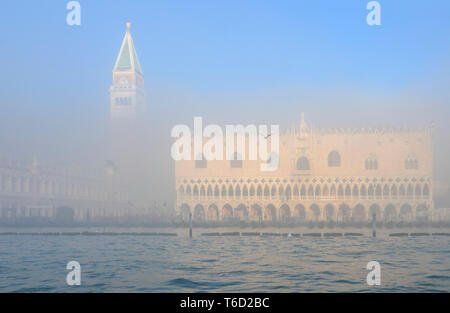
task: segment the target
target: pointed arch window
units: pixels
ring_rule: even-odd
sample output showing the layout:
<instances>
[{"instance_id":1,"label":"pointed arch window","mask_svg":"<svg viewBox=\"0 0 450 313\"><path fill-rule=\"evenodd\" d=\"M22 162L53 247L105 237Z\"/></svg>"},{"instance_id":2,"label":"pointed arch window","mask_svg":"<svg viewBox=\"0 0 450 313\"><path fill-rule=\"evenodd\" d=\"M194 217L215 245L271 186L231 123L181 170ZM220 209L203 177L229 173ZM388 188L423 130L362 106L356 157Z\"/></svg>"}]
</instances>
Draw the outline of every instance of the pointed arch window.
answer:
<instances>
[{"instance_id":1,"label":"pointed arch window","mask_svg":"<svg viewBox=\"0 0 450 313\"><path fill-rule=\"evenodd\" d=\"M199 190L197 185L195 185L193 189L193 195L195 199L197 199L199 195Z\"/></svg>"},{"instance_id":2,"label":"pointed arch window","mask_svg":"<svg viewBox=\"0 0 450 313\"><path fill-rule=\"evenodd\" d=\"M262 199L262 186L260 185L258 185L257 190L257 197L258 199Z\"/></svg>"},{"instance_id":3,"label":"pointed arch window","mask_svg":"<svg viewBox=\"0 0 450 313\"><path fill-rule=\"evenodd\" d=\"M419 163L417 158L416 155L412 154L409 154L405 160L405 169L408 170L417 170L419 167Z\"/></svg>"},{"instance_id":4,"label":"pointed arch window","mask_svg":"<svg viewBox=\"0 0 450 313\"><path fill-rule=\"evenodd\" d=\"M255 195L255 188L252 184L249 191L250 198L251 197L253 198Z\"/></svg>"},{"instance_id":5,"label":"pointed arch window","mask_svg":"<svg viewBox=\"0 0 450 313\"><path fill-rule=\"evenodd\" d=\"M302 199L305 199L306 198L306 194L307 194L305 185L303 184L301 188L300 195Z\"/></svg>"},{"instance_id":6,"label":"pointed arch window","mask_svg":"<svg viewBox=\"0 0 450 313\"><path fill-rule=\"evenodd\" d=\"M234 186L230 185L228 191L228 197L233 198L234 196L234 192L233 187Z\"/></svg>"},{"instance_id":7,"label":"pointed arch window","mask_svg":"<svg viewBox=\"0 0 450 313\"><path fill-rule=\"evenodd\" d=\"M288 201L292 199L292 197L291 188L289 184L286 188L285 193L286 200L288 200Z\"/></svg>"},{"instance_id":8,"label":"pointed arch window","mask_svg":"<svg viewBox=\"0 0 450 313\"><path fill-rule=\"evenodd\" d=\"M210 184L207 188L207 196L210 197L214 194L213 193L211 185Z\"/></svg>"},{"instance_id":9,"label":"pointed arch window","mask_svg":"<svg viewBox=\"0 0 450 313\"><path fill-rule=\"evenodd\" d=\"M180 199L184 198L185 190L184 192L184 187L185 186L181 185L178 191L178 196Z\"/></svg>"},{"instance_id":10,"label":"pointed arch window","mask_svg":"<svg viewBox=\"0 0 450 313\"><path fill-rule=\"evenodd\" d=\"M308 159L304 155L297 160L296 167L296 169L300 171L306 171L310 170L310 163Z\"/></svg>"},{"instance_id":11,"label":"pointed arch window","mask_svg":"<svg viewBox=\"0 0 450 313\"><path fill-rule=\"evenodd\" d=\"M216 185L214 189L214 197L218 198L219 196L219 187Z\"/></svg>"},{"instance_id":12,"label":"pointed arch window","mask_svg":"<svg viewBox=\"0 0 450 313\"><path fill-rule=\"evenodd\" d=\"M378 160L376 156L375 155L371 155L366 159L365 164L365 169L368 170L377 170L378 168Z\"/></svg>"},{"instance_id":13,"label":"pointed arch window","mask_svg":"<svg viewBox=\"0 0 450 313\"><path fill-rule=\"evenodd\" d=\"M191 187L188 185L186 189L186 196L189 198L191 198L192 194Z\"/></svg>"},{"instance_id":14,"label":"pointed arch window","mask_svg":"<svg viewBox=\"0 0 450 313\"><path fill-rule=\"evenodd\" d=\"M266 185L264 188L264 197L265 199L269 199L270 195L269 187Z\"/></svg>"},{"instance_id":15,"label":"pointed arch window","mask_svg":"<svg viewBox=\"0 0 450 313\"><path fill-rule=\"evenodd\" d=\"M237 185L235 189L235 195L238 200L241 196L241 190L239 185Z\"/></svg>"},{"instance_id":16,"label":"pointed arch window","mask_svg":"<svg viewBox=\"0 0 450 313\"><path fill-rule=\"evenodd\" d=\"M248 198L248 190L247 185L244 185L242 195L244 199Z\"/></svg>"},{"instance_id":17,"label":"pointed arch window","mask_svg":"<svg viewBox=\"0 0 450 313\"><path fill-rule=\"evenodd\" d=\"M294 198L298 198L299 196L299 190L298 185L295 185L293 189L293 196Z\"/></svg>"},{"instance_id":18,"label":"pointed arch window","mask_svg":"<svg viewBox=\"0 0 450 313\"><path fill-rule=\"evenodd\" d=\"M430 197L430 190L428 184L427 184L425 185L424 185L422 193L422 197L425 199L429 199Z\"/></svg>"},{"instance_id":19,"label":"pointed arch window","mask_svg":"<svg viewBox=\"0 0 450 313\"><path fill-rule=\"evenodd\" d=\"M336 151L334 150L330 152L328 156L328 166L331 167L340 167L341 165L341 159L340 154Z\"/></svg>"},{"instance_id":20,"label":"pointed arch window","mask_svg":"<svg viewBox=\"0 0 450 313\"><path fill-rule=\"evenodd\" d=\"M204 197L206 196L206 192L205 187L204 185L201 185L200 192L200 197Z\"/></svg>"},{"instance_id":21,"label":"pointed arch window","mask_svg":"<svg viewBox=\"0 0 450 313\"><path fill-rule=\"evenodd\" d=\"M273 185L271 191L271 196L272 198L276 196L276 187L277 186Z\"/></svg>"},{"instance_id":22,"label":"pointed arch window","mask_svg":"<svg viewBox=\"0 0 450 313\"><path fill-rule=\"evenodd\" d=\"M222 198L226 198L227 194L227 191L225 185L222 186L221 196Z\"/></svg>"}]
</instances>

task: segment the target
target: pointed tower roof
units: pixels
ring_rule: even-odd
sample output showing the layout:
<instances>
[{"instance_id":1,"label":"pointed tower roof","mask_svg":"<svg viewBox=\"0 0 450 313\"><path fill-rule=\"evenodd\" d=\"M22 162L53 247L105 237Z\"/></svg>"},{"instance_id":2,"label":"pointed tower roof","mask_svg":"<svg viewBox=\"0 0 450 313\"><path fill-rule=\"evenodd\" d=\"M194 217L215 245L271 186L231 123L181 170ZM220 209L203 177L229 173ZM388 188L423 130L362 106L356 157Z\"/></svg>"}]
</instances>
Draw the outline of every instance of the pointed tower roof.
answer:
<instances>
[{"instance_id":1,"label":"pointed tower roof","mask_svg":"<svg viewBox=\"0 0 450 313\"><path fill-rule=\"evenodd\" d=\"M126 23L127 29L120 51L113 70L115 72L134 72L143 75L143 74L136 52L130 30L131 23Z\"/></svg>"}]
</instances>

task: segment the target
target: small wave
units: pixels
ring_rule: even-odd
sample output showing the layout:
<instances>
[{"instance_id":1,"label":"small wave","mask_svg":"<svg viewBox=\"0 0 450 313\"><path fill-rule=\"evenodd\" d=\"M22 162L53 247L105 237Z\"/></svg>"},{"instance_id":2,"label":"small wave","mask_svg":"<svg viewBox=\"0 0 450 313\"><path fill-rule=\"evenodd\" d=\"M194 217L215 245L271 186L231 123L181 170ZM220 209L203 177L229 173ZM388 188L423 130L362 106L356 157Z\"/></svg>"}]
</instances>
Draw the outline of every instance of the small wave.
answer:
<instances>
[{"instance_id":1,"label":"small wave","mask_svg":"<svg viewBox=\"0 0 450 313\"><path fill-rule=\"evenodd\" d=\"M192 280L184 278L177 278L167 282L167 285L172 286L181 287L179 288L201 289L206 289L208 290L212 289L223 288L231 286L235 286L243 283L239 281L220 282L216 281L217 282L211 281L213 282L196 282Z\"/></svg>"},{"instance_id":2,"label":"small wave","mask_svg":"<svg viewBox=\"0 0 450 313\"><path fill-rule=\"evenodd\" d=\"M342 263L342 262L335 260L323 260L320 259L315 261L317 263L333 264L334 263Z\"/></svg>"},{"instance_id":3,"label":"small wave","mask_svg":"<svg viewBox=\"0 0 450 313\"><path fill-rule=\"evenodd\" d=\"M323 271L316 273L322 275L334 276L338 275L338 273L329 271Z\"/></svg>"},{"instance_id":4,"label":"small wave","mask_svg":"<svg viewBox=\"0 0 450 313\"><path fill-rule=\"evenodd\" d=\"M440 275L429 275L424 278L430 279L437 280L450 280L450 276Z\"/></svg>"},{"instance_id":5,"label":"small wave","mask_svg":"<svg viewBox=\"0 0 450 313\"><path fill-rule=\"evenodd\" d=\"M45 293L50 292L54 289L52 287L48 287L42 286L44 287L38 287L22 288L15 291L13 292L20 293Z\"/></svg>"},{"instance_id":6,"label":"small wave","mask_svg":"<svg viewBox=\"0 0 450 313\"><path fill-rule=\"evenodd\" d=\"M341 280L334 280L333 283L344 284L356 285L360 285L362 283L359 281L352 281L343 279Z\"/></svg>"},{"instance_id":7,"label":"small wave","mask_svg":"<svg viewBox=\"0 0 450 313\"><path fill-rule=\"evenodd\" d=\"M185 288L197 288L202 286L202 284L185 278L178 278L168 281L167 284L170 285Z\"/></svg>"},{"instance_id":8,"label":"small wave","mask_svg":"<svg viewBox=\"0 0 450 313\"><path fill-rule=\"evenodd\" d=\"M236 276L245 275L249 273L245 271L237 270L239 271L235 271L223 272L218 274L219 277Z\"/></svg>"},{"instance_id":9,"label":"small wave","mask_svg":"<svg viewBox=\"0 0 450 313\"><path fill-rule=\"evenodd\" d=\"M252 265L257 263L253 261L244 261L246 262L242 262L239 264L244 265Z\"/></svg>"},{"instance_id":10,"label":"small wave","mask_svg":"<svg viewBox=\"0 0 450 313\"><path fill-rule=\"evenodd\" d=\"M176 267L173 269L177 270L189 272L197 272L202 270L205 268L195 267Z\"/></svg>"}]
</instances>

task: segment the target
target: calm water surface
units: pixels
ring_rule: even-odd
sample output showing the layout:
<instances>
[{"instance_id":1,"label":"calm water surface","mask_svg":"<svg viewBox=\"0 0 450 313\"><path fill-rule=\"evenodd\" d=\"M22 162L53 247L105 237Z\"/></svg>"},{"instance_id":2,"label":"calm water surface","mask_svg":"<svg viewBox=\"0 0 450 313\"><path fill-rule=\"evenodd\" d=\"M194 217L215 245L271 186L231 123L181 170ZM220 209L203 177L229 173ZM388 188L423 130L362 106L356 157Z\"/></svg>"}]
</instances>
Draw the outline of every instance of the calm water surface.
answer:
<instances>
[{"instance_id":1,"label":"calm water surface","mask_svg":"<svg viewBox=\"0 0 450 313\"><path fill-rule=\"evenodd\" d=\"M377 291L400 292L450 292L450 237L425 237L391 238L381 231L377 238L371 238L367 229L364 237L321 238L251 237L202 237L198 234L207 230L197 230L193 239L188 239L186 230L160 230L178 232L178 237L112 236L30 236L0 235L0 292L324 292L333 291L370 292ZM82 286L70 287L66 285L66 264L72 260L79 261L82 269ZM375 288L366 286L366 264L373 260L381 263L381 286ZM296 228L293 232L305 232ZM130 230L122 229L117 231L125 232ZM1 232L11 230L1 228ZM233 229L227 231L245 231ZM225 231L216 229L208 231Z\"/></svg>"}]
</instances>

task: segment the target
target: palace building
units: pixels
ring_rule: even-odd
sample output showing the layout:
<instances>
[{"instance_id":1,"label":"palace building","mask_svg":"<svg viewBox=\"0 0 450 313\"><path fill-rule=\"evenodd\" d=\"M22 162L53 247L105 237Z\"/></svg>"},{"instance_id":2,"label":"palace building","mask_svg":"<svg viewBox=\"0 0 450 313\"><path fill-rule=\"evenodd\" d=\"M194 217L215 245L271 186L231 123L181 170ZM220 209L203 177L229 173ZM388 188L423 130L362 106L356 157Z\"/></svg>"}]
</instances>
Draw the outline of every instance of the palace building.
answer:
<instances>
[{"instance_id":1,"label":"palace building","mask_svg":"<svg viewBox=\"0 0 450 313\"><path fill-rule=\"evenodd\" d=\"M403 221L426 220L430 218L433 209L432 186L433 159L432 152L432 127L417 129L395 128L368 128L322 129L308 126L302 113L300 124L280 134L279 168L271 172L260 171L260 161L249 161L247 156L244 160L202 161L175 161L176 203L177 212L186 220L191 212L194 222L217 222L233 220L252 222L289 221L334 221L339 222L366 221L376 214L377 220L390 221Z\"/></svg>"}]
</instances>

